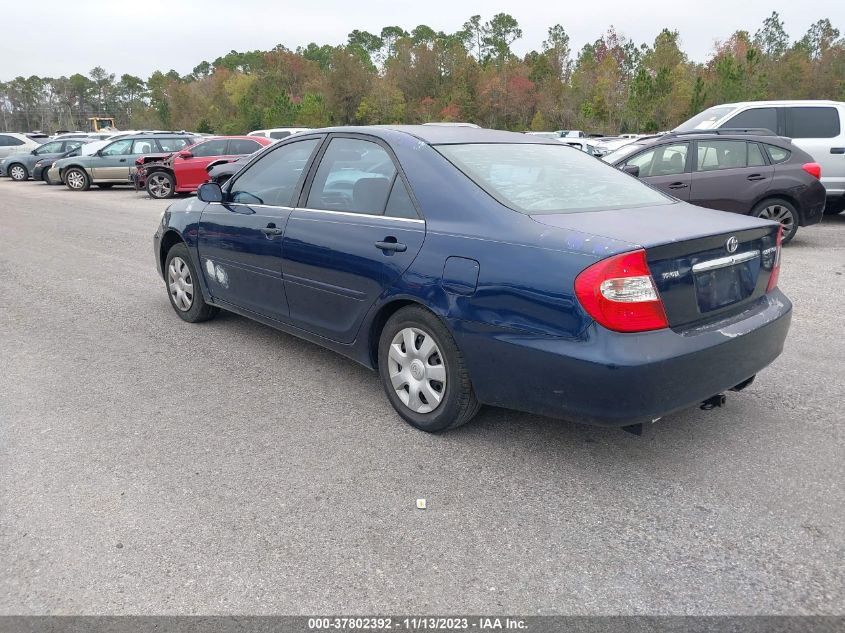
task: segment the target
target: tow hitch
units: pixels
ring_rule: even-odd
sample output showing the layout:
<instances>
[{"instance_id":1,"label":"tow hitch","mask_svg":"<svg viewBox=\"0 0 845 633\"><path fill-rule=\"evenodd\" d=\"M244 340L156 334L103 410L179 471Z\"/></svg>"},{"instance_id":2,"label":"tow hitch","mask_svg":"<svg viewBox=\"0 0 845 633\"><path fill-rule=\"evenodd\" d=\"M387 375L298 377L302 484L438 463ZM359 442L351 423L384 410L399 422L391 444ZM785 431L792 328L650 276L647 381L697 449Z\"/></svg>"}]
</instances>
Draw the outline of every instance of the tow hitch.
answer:
<instances>
[{"instance_id":1,"label":"tow hitch","mask_svg":"<svg viewBox=\"0 0 845 633\"><path fill-rule=\"evenodd\" d=\"M700 405L700 410L711 410L717 407L723 407L726 401L726 397L725 394L717 394L703 401Z\"/></svg>"}]
</instances>

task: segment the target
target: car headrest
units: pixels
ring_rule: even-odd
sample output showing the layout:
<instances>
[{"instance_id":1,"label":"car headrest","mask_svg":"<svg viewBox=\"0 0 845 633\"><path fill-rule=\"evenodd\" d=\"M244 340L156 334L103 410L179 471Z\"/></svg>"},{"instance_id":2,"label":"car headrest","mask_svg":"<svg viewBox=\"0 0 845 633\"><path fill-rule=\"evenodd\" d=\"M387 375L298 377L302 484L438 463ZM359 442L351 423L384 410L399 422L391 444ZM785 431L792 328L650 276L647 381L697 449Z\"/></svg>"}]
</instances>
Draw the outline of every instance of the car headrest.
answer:
<instances>
[{"instance_id":1,"label":"car headrest","mask_svg":"<svg viewBox=\"0 0 845 633\"><path fill-rule=\"evenodd\" d=\"M387 198L390 182L387 178L373 177L359 179L355 184L353 190L353 210L359 212L382 213Z\"/></svg>"}]
</instances>

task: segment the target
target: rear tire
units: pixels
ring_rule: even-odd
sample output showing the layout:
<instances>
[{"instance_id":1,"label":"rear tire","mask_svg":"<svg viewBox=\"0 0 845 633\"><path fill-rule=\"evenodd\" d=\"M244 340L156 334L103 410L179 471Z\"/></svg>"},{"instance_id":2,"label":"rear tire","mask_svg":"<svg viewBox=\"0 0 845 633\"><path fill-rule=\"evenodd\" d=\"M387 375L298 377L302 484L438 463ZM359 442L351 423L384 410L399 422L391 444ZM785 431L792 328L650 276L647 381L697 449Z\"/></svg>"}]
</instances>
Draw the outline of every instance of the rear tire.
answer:
<instances>
[{"instance_id":1,"label":"rear tire","mask_svg":"<svg viewBox=\"0 0 845 633\"><path fill-rule=\"evenodd\" d=\"M146 185L146 191L151 198L162 199L171 198L175 192L175 180L172 175L167 172L161 171L157 171L147 176Z\"/></svg>"},{"instance_id":2,"label":"rear tire","mask_svg":"<svg viewBox=\"0 0 845 633\"><path fill-rule=\"evenodd\" d=\"M188 249L185 244L180 242L176 244L168 251L165 262L164 271L165 282L171 305L180 318L187 322L196 323L208 320L216 316L220 309L206 303L199 286L200 280L194 268Z\"/></svg>"},{"instance_id":3,"label":"rear tire","mask_svg":"<svg viewBox=\"0 0 845 633\"><path fill-rule=\"evenodd\" d=\"M74 191L87 191L90 187L91 183L86 171L80 168L75 167L68 170L64 175L64 182L68 188Z\"/></svg>"},{"instance_id":4,"label":"rear tire","mask_svg":"<svg viewBox=\"0 0 845 633\"><path fill-rule=\"evenodd\" d=\"M845 209L845 195L837 198L832 199L828 199L825 207L824 214L827 215L836 215L842 213Z\"/></svg>"},{"instance_id":5,"label":"rear tire","mask_svg":"<svg viewBox=\"0 0 845 633\"><path fill-rule=\"evenodd\" d=\"M28 180L29 174L25 166L18 163L14 163L7 168L7 173L11 179L18 182Z\"/></svg>"},{"instance_id":6,"label":"rear tire","mask_svg":"<svg viewBox=\"0 0 845 633\"><path fill-rule=\"evenodd\" d=\"M411 425L426 432L436 432L455 428L467 423L476 415L481 406L475 395L464 359L448 329L435 315L422 307L411 306L401 309L389 318L380 335L378 355L378 369L385 392L391 404L400 416Z\"/></svg>"},{"instance_id":7,"label":"rear tire","mask_svg":"<svg viewBox=\"0 0 845 633\"><path fill-rule=\"evenodd\" d=\"M782 243L785 244L792 240L798 230L800 217L798 212L793 204L781 198L771 198L758 203L752 212L754 216L779 222L783 228Z\"/></svg>"}]
</instances>

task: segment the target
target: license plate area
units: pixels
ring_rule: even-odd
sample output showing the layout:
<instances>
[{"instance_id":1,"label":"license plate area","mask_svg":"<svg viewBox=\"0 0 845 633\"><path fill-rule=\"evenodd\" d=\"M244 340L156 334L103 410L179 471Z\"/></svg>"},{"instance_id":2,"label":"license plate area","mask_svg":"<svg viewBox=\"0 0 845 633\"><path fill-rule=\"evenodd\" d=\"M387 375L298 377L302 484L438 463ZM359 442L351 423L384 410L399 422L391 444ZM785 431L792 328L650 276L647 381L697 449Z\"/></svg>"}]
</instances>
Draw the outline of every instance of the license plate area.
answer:
<instances>
[{"instance_id":1,"label":"license plate area","mask_svg":"<svg viewBox=\"0 0 845 633\"><path fill-rule=\"evenodd\" d=\"M756 288L761 263L759 251L750 251L732 256L701 262L693 266L693 276L698 307L701 313L706 313L744 300L751 296Z\"/></svg>"}]
</instances>

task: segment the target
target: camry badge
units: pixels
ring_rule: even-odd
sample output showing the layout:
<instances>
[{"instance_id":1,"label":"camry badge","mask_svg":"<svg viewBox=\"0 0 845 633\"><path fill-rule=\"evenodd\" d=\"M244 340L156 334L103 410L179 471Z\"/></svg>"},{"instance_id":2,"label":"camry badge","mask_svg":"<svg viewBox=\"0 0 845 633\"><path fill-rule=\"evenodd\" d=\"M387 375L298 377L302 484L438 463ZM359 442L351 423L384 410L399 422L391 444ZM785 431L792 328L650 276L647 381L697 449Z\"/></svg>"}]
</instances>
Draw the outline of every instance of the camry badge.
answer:
<instances>
[{"instance_id":1,"label":"camry badge","mask_svg":"<svg viewBox=\"0 0 845 633\"><path fill-rule=\"evenodd\" d=\"M726 243L726 249L728 253L734 253L738 248L739 244L738 240L735 236L731 236Z\"/></svg>"}]
</instances>

